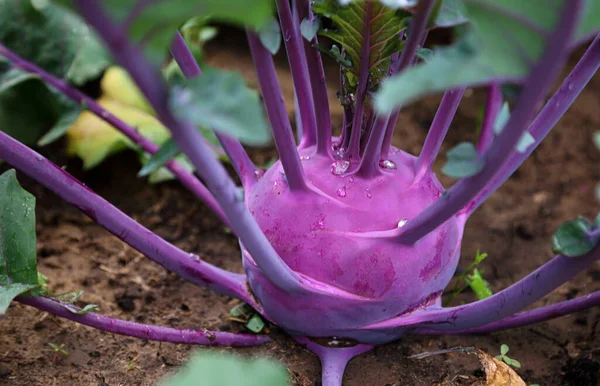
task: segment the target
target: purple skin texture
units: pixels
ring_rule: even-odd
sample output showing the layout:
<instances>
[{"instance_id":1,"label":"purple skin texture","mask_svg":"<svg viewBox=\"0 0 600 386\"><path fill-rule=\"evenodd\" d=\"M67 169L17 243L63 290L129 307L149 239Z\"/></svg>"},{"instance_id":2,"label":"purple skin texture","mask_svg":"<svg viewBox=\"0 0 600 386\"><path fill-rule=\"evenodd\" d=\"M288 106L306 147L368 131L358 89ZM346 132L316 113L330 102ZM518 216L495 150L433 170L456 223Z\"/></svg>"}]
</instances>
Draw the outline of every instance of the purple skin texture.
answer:
<instances>
[{"instance_id":1,"label":"purple skin texture","mask_svg":"<svg viewBox=\"0 0 600 386\"><path fill-rule=\"evenodd\" d=\"M327 99L320 56L300 38L298 23L287 1L277 1L282 29L290 39L285 41L298 94L299 120L303 126L302 144L296 146L271 56L253 32L247 34L269 120L281 159L262 175L258 174L238 140L219 135L223 147L230 157L246 191L243 202L236 197L236 186L210 151L194 127L173 117L167 106L167 90L156 69L143 58L140 52L105 15L99 1L77 0L82 16L98 31L116 58L129 72L209 188L214 207L239 235L245 275L231 273L207 264L165 242L90 191L56 165L4 134L0 133L0 157L42 183L130 245L167 268L196 283L245 301L320 357L323 368L323 386L340 386L344 368L351 358L371 349L373 345L393 341L405 334L445 334L484 333L531 324L600 304L599 293L517 314L600 258L600 245L586 255L575 258L558 255L521 280L486 299L457 307L441 308L441 293L450 281L458 263L464 226L470 214L531 154L585 86L600 64L600 43L597 37L576 67L535 119L530 107L541 101L565 60L583 1L573 0L563 12L547 47L525 82L524 90L504 132L495 139L492 128L501 100L497 81L491 83L478 150L489 163L479 175L458 182L443 199L445 191L430 169L465 89L447 90L418 159L390 145L391 123L399 116L397 111L390 117L358 117L371 125L359 142L364 152L358 168L329 147L339 139L331 137L329 117L320 102ZM176 329L141 325L92 314L75 315L53 299L18 297L18 301L65 318L114 333L177 343L246 346L267 341L266 337ZM434 0L423 0L411 26L405 50L394 61L392 72L401 71L415 61L415 51L427 34L426 22ZM186 76L202 76L182 37L177 35L170 50ZM16 56L8 57L14 64L25 70L42 75L43 80L75 100L86 100L73 89ZM522 154L513 147L526 129L537 141ZM298 14L312 16L306 0L293 2ZM344 122L351 128L354 114L358 109L347 108ZM352 142L351 134L343 130L343 145ZM130 129L113 119L112 123L126 133ZM143 146L145 139L135 132L135 142ZM600 231L594 229L588 237L598 239Z\"/></svg>"}]
</instances>

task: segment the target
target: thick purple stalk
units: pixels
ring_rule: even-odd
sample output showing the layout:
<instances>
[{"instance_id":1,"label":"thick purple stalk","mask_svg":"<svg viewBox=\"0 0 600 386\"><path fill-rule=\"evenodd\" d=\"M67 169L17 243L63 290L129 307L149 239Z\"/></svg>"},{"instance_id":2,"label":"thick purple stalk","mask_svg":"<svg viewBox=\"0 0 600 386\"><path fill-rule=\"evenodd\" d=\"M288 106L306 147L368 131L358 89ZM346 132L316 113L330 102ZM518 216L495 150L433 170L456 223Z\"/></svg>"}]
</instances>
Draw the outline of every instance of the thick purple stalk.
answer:
<instances>
[{"instance_id":1,"label":"thick purple stalk","mask_svg":"<svg viewBox=\"0 0 600 386\"><path fill-rule=\"evenodd\" d=\"M317 144L317 153L326 156L332 157L332 132L328 93L324 68L320 52L312 46L319 43L316 35L311 42L303 39L304 48L310 81L314 99L314 107L316 116L317 130L316 140ZM298 0L299 14L300 23L304 18L305 13L311 22L315 20L310 0Z\"/></svg>"},{"instance_id":2,"label":"thick purple stalk","mask_svg":"<svg viewBox=\"0 0 600 386\"><path fill-rule=\"evenodd\" d=\"M306 346L306 348L318 356L322 365L322 386L342 386L342 380L345 368L350 360L356 356L371 350L375 347L373 345L361 344L349 347L336 347L335 344L341 344L344 342L339 342L332 338L331 346L327 347L319 344L305 337L294 337L298 342Z\"/></svg>"},{"instance_id":3,"label":"thick purple stalk","mask_svg":"<svg viewBox=\"0 0 600 386\"><path fill-rule=\"evenodd\" d=\"M425 174L430 172L433 164L437 156L447 132L455 115L463 95L467 87L462 87L446 91L443 97L430 128L423 147L415 165L415 181L419 181Z\"/></svg>"},{"instance_id":4,"label":"thick purple stalk","mask_svg":"<svg viewBox=\"0 0 600 386\"><path fill-rule=\"evenodd\" d=\"M214 131L217 138L225 151L242 182L244 188L249 188L252 184L256 182L256 168L250 159L248 155L239 141L227 135ZM189 49L184 39L178 31L173 40L170 50L174 60L176 61L185 77L190 78L202 75L202 72L192 53Z\"/></svg>"},{"instance_id":5,"label":"thick purple stalk","mask_svg":"<svg viewBox=\"0 0 600 386\"><path fill-rule=\"evenodd\" d=\"M218 292L242 299L253 303L246 287L246 275L232 273L202 261L199 257L185 252L164 240L141 225L89 189L65 171L42 156L4 133L0 132L0 158L31 177L79 209L93 220L120 239L165 268L198 285L205 286Z\"/></svg>"},{"instance_id":6,"label":"thick purple stalk","mask_svg":"<svg viewBox=\"0 0 600 386\"><path fill-rule=\"evenodd\" d=\"M455 307L433 309L412 315L389 320L365 327L374 330L402 328L410 326L440 330L460 330L482 326L508 317L532 304L536 301L554 290L600 258L600 245L584 256L572 257L558 255L519 281L488 298L471 303Z\"/></svg>"},{"instance_id":7,"label":"thick purple stalk","mask_svg":"<svg viewBox=\"0 0 600 386\"><path fill-rule=\"evenodd\" d=\"M299 23L296 23L291 11L289 0L276 0L281 28L284 39L288 60L293 80L295 91L298 96L298 103L303 125L303 140L301 144L302 147L312 146L317 143L317 130L315 110L315 106L313 98L313 94L309 77L308 66L303 46L302 38L299 27ZM256 66L259 72L263 70L260 66Z\"/></svg>"},{"instance_id":8,"label":"thick purple stalk","mask_svg":"<svg viewBox=\"0 0 600 386\"><path fill-rule=\"evenodd\" d=\"M579 62L563 82L559 88L546 104L529 128L528 132L533 136L536 142L526 149L524 153L513 151L509 159L494 177L468 204L464 210L468 216L472 213L500 186L504 183L533 152L569 108L596 72L600 67L600 33L594 40Z\"/></svg>"},{"instance_id":9,"label":"thick purple stalk","mask_svg":"<svg viewBox=\"0 0 600 386\"><path fill-rule=\"evenodd\" d=\"M0 54L9 60L17 67L27 72L38 75L41 79L80 105L85 104L90 111L117 129L146 152L152 154L158 151L159 147L142 135L135 129L119 119L92 99L51 74L18 56L0 44ZM181 164L176 161L171 160L166 165L169 171L189 190L199 198L228 226L230 226L229 222L221 208L207 188L191 173L186 170Z\"/></svg>"},{"instance_id":10,"label":"thick purple stalk","mask_svg":"<svg viewBox=\"0 0 600 386\"><path fill-rule=\"evenodd\" d=\"M435 202L414 218L408 221L397 240L404 244L413 244L453 216L474 198L485 185L489 183L506 162L518 143L534 115L536 111L531 106L536 106L544 97L567 58L569 45L582 9L583 0L575 0L565 4L561 11L559 23L550 37L543 53L539 59L533 66L515 108L504 129L495 141L496 143L484 156L485 165L477 175L461 180L448 190L446 195Z\"/></svg>"},{"instance_id":11,"label":"thick purple stalk","mask_svg":"<svg viewBox=\"0 0 600 386\"><path fill-rule=\"evenodd\" d=\"M440 334L447 335L470 334L480 334L493 332L520 327L542 322L573 313L582 311L593 307L600 306L600 291L595 292L575 299L564 301L532 310L518 313L495 322L478 327L468 329L460 330L441 331L430 329L418 329L410 333L417 334L435 335Z\"/></svg>"},{"instance_id":12,"label":"thick purple stalk","mask_svg":"<svg viewBox=\"0 0 600 386\"><path fill-rule=\"evenodd\" d=\"M356 102L353 117L349 148L346 155L356 162L360 157L360 142L362 135L363 124L365 121L364 112L370 73L371 32L371 11L373 6L371 2L365 2L365 15L363 25L363 43L360 61L359 76L356 93Z\"/></svg>"},{"instance_id":13,"label":"thick purple stalk","mask_svg":"<svg viewBox=\"0 0 600 386\"><path fill-rule=\"evenodd\" d=\"M261 335L240 334L216 331L184 329L155 326L122 320L89 312L82 315L69 311L67 307L75 311L81 311L79 307L50 298L44 297L30 297L20 296L15 299L21 303L72 321L111 333L155 341L196 345L242 347L249 347L261 344L270 340L266 335Z\"/></svg>"},{"instance_id":14,"label":"thick purple stalk","mask_svg":"<svg viewBox=\"0 0 600 386\"><path fill-rule=\"evenodd\" d=\"M594 230L588 234L588 238L593 241L599 241L600 243L600 228Z\"/></svg>"},{"instance_id":15,"label":"thick purple stalk","mask_svg":"<svg viewBox=\"0 0 600 386\"><path fill-rule=\"evenodd\" d=\"M499 83L491 83L488 88L488 92L480 136L476 148L479 154L483 154L488 151L491 144L494 138L494 125L497 117L502 105L502 95L500 85Z\"/></svg>"},{"instance_id":16,"label":"thick purple stalk","mask_svg":"<svg viewBox=\"0 0 600 386\"><path fill-rule=\"evenodd\" d=\"M274 139L286 176L287 181L291 190L303 191L308 189L306 183L303 168L297 150L290 123L278 80L272 55L264 47L257 35L249 31L247 33L251 53L256 69L261 90L267 113L272 129ZM303 133L305 133L307 128L303 115L300 114L303 127ZM299 103L303 97L297 94Z\"/></svg>"},{"instance_id":17,"label":"thick purple stalk","mask_svg":"<svg viewBox=\"0 0 600 386\"><path fill-rule=\"evenodd\" d=\"M199 132L193 125L179 122L172 114L168 107L168 90L158 71L144 57L139 47L134 45L110 19L98 1L84 0L74 0L82 16L99 34L105 41L113 56L129 73L163 122L171 131L173 138L179 147L190 160L230 220L232 229L238 236L243 245L251 254L260 268L273 284L287 291L293 292L301 289L299 278L279 257L246 207L238 189L224 167L212 154Z\"/></svg>"},{"instance_id":18,"label":"thick purple stalk","mask_svg":"<svg viewBox=\"0 0 600 386\"><path fill-rule=\"evenodd\" d=\"M358 174L364 177L371 177L380 173L379 167L379 163L384 146L387 128L391 126L392 130L388 137L389 142L386 147L385 152L389 151L389 147L395 126L395 122L391 123L392 115L382 116L378 115L375 119L361 162L357 171ZM427 22L435 4L435 0L422 0L419 4L419 9L409 28L409 35L405 46L398 60L392 64L390 71L393 73L398 73L408 67L413 61L416 55L416 51L420 43L423 42L427 35ZM392 117L397 120L399 111Z\"/></svg>"}]
</instances>

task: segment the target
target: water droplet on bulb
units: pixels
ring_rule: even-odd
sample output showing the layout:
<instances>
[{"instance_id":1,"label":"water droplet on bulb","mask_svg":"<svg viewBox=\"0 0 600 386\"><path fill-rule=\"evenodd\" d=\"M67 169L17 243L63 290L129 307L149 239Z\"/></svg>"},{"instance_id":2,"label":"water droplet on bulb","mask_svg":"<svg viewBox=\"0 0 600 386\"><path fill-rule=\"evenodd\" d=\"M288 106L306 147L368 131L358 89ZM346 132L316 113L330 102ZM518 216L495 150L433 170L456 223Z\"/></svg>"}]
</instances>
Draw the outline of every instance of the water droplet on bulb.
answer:
<instances>
[{"instance_id":1,"label":"water droplet on bulb","mask_svg":"<svg viewBox=\"0 0 600 386\"><path fill-rule=\"evenodd\" d=\"M567 90L572 90L574 87L575 86L571 83L569 83L567 87L569 89Z\"/></svg>"},{"instance_id":2,"label":"water droplet on bulb","mask_svg":"<svg viewBox=\"0 0 600 386\"><path fill-rule=\"evenodd\" d=\"M386 169L396 169L396 165L393 161L389 160L382 160L381 162L380 160L379 166Z\"/></svg>"},{"instance_id":3,"label":"water droplet on bulb","mask_svg":"<svg viewBox=\"0 0 600 386\"><path fill-rule=\"evenodd\" d=\"M344 160L337 160L331 164L331 173L336 175L340 175L346 172L349 167L350 163L351 162Z\"/></svg>"},{"instance_id":4,"label":"water droplet on bulb","mask_svg":"<svg viewBox=\"0 0 600 386\"><path fill-rule=\"evenodd\" d=\"M258 169L254 171L254 174L257 180L258 180L264 176L266 172L266 170L264 169Z\"/></svg>"},{"instance_id":5,"label":"water droplet on bulb","mask_svg":"<svg viewBox=\"0 0 600 386\"><path fill-rule=\"evenodd\" d=\"M300 156L300 160L309 160L310 158L310 156L306 155L302 155L304 156Z\"/></svg>"},{"instance_id":6,"label":"water droplet on bulb","mask_svg":"<svg viewBox=\"0 0 600 386\"><path fill-rule=\"evenodd\" d=\"M337 190L336 194L340 197L346 197L346 188L347 187L343 186Z\"/></svg>"},{"instance_id":7,"label":"water droplet on bulb","mask_svg":"<svg viewBox=\"0 0 600 386\"><path fill-rule=\"evenodd\" d=\"M367 198L370 198L368 199L372 198L372 194L369 188L366 188L366 194Z\"/></svg>"},{"instance_id":8,"label":"water droplet on bulb","mask_svg":"<svg viewBox=\"0 0 600 386\"><path fill-rule=\"evenodd\" d=\"M408 219L403 219L398 222L398 226L396 227L400 228L404 226L408 221Z\"/></svg>"},{"instance_id":9,"label":"water droplet on bulb","mask_svg":"<svg viewBox=\"0 0 600 386\"><path fill-rule=\"evenodd\" d=\"M43 161L43 157L41 156L37 156L37 161Z\"/></svg>"}]
</instances>

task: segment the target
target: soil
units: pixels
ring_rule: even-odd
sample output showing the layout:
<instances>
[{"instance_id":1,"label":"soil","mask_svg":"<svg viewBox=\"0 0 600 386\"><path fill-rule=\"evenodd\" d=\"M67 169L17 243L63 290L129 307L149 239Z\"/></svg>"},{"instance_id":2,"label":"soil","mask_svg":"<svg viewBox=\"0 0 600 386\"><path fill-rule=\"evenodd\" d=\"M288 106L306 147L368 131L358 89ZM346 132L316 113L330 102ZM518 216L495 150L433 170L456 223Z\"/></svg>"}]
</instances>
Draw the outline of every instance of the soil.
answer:
<instances>
[{"instance_id":1,"label":"soil","mask_svg":"<svg viewBox=\"0 0 600 386\"><path fill-rule=\"evenodd\" d=\"M596 76L545 142L511 179L478 210L467 225L463 243L461 267L470 264L478 249L490 255L483 263L484 276L496 293L551 258L551 236L557 225L579 214L594 217L599 204L594 197L594 187L600 180L600 154L589 139L600 126L600 76ZM39 270L46 275L56 293L85 289L82 301L99 305L103 314L138 322L177 327L202 328L226 331L243 331L243 326L228 319L228 311L239 302L193 285L148 260L39 185L20 174L20 180L37 198ZM481 385L485 377L475 356L456 353L411 360L410 355L460 346L475 346L496 356L502 343L510 345L509 355L522 363L519 373L528 384L597 386L600 368L600 309L596 308L536 325L487 335L452 337L408 336L351 360L345 375L344 386L424 385ZM196 347L150 342L100 332L15 303L0 322L0 385L151 385L178 368ZM238 272L242 270L237 242L205 207L175 182L152 186L137 177L138 161L134 154L117 155L92 171L83 171L78 160L64 158L61 144L42 150L49 157L85 182L88 186L165 239L215 265ZM289 369L293 385L320 386L320 366L316 357L274 327L269 328L273 342L254 348L230 350L245 356L267 355ZM438 95L404 108L395 135L394 144L417 155L439 101ZM462 141L474 139L478 107L483 99L480 91L468 92L462 103L442 151ZM600 263L595 264L536 304L542 306L600 290ZM209 53L210 64L238 68L255 85L254 70L247 53L224 45ZM287 102L292 102L291 78L281 58L281 80ZM272 148L252 152L256 164L264 164L276 154ZM332 106L337 106L335 99L336 68L328 65ZM49 344L63 345L69 355L56 355ZM341 108L332 108L334 125L340 127ZM456 300L470 302L476 297L467 291ZM447 186L453 181L441 178Z\"/></svg>"}]
</instances>

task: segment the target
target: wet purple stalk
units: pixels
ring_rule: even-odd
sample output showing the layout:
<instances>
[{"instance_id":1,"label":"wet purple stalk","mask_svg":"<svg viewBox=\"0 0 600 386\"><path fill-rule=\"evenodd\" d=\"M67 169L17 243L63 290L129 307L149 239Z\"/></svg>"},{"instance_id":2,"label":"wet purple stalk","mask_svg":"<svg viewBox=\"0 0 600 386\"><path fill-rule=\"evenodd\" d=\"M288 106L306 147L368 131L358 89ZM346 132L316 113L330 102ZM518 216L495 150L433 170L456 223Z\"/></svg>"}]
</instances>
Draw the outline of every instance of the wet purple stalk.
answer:
<instances>
[{"instance_id":1,"label":"wet purple stalk","mask_svg":"<svg viewBox=\"0 0 600 386\"><path fill-rule=\"evenodd\" d=\"M237 174L240 178L244 187L249 188L252 184L256 182L256 168L250 159L248 155L239 141L227 135L214 131L215 135L229 158ZM202 75L202 72L192 53L189 49L184 39L178 31L173 40L170 50L174 60L176 61L185 77L190 78Z\"/></svg>"},{"instance_id":2,"label":"wet purple stalk","mask_svg":"<svg viewBox=\"0 0 600 386\"><path fill-rule=\"evenodd\" d=\"M508 160L494 177L465 207L464 211L468 216L475 211L496 189L503 184L534 151L573 103L600 67L600 34L593 41L583 56L552 97L548 101L540 113L529 127L528 132L535 138L535 143L528 147L524 153L513 151Z\"/></svg>"},{"instance_id":3,"label":"wet purple stalk","mask_svg":"<svg viewBox=\"0 0 600 386\"><path fill-rule=\"evenodd\" d=\"M495 140L496 144L484 156L485 165L477 175L461 180L448 190L446 196L438 200L408 222L398 237L398 241L404 244L413 244L453 216L472 200L493 178L501 169L512 153L536 112L530 106L536 106L543 98L550 87L551 81L555 79L567 58L570 42L581 13L583 1L575 0L565 5L560 15L559 23L550 37L547 41L552 43L547 45L539 60L532 68L516 106L501 134Z\"/></svg>"},{"instance_id":4,"label":"wet purple stalk","mask_svg":"<svg viewBox=\"0 0 600 386\"><path fill-rule=\"evenodd\" d=\"M521 327L542 322L576 312L579 312L593 307L600 306L600 290L593 293L573 299L542 307L536 309L515 314L495 322L478 327L461 330L440 331L432 329L418 329L412 332L412 334L441 335L480 334L489 333L509 329Z\"/></svg>"},{"instance_id":5,"label":"wet purple stalk","mask_svg":"<svg viewBox=\"0 0 600 386\"><path fill-rule=\"evenodd\" d=\"M367 87L369 82L370 68L371 36L371 12L373 5L369 2L365 2L365 14L363 26L363 43L360 64L359 76L356 94L356 101L352 123L349 147L345 155L353 161L360 159L360 143L362 135L362 131L365 121L364 112L367 93Z\"/></svg>"},{"instance_id":6,"label":"wet purple stalk","mask_svg":"<svg viewBox=\"0 0 600 386\"><path fill-rule=\"evenodd\" d=\"M122 320L89 312L80 316L70 311L66 307L76 312L82 309L71 304L42 296L32 297L19 296L15 300L21 303L72 321L111 333L155 341L196 345L240 347L249 347L261 344L270 340L267 336L261 335L240 334L216 331L184 329L155 326Z\"/></svg>"},{"instance_id":7,"label":"wet purple stalk","mask_svg":"<svg viewBox=\"0 0 600 386\"><path fill-rule=\"evenodd\" d=\"M272 130L276 145L287 180L290 190L304 191L308 189L306 183L304 172L298 153L296 146L287 112L276 73L272 55L264 47L257 36L248 30L247 34L251 53L255 66L267 113ZM302 114L300 114L304 133L307 129ZM301 95L298 95L298 100L302 99Z\"/></svg>"},{"instance_id":8,"label":"wet purple stalk","mask_svg":"<svg viewBox=\"0 0 600 386\"><path fill-rule=\"evenodd\" d=\"M81 105L85 104L91 112L114 127L149 154L153 154L159 150L159 146L149 140L132 127L123 122L92 99L51 74L18 56L0 44L0 54L9 60L17 67L27 72L37 74L45 82L59 91L72 100ZM172 160L165 164L169 171L189 190L199 198L229 227L229 222L221 208L207 188L191 173L186 170L181 164L176 161Z\"/></svg>"},{"instance_id":9,"label":"wet purple stalk","mask_svg":"<svg viewBox=\"0 0 600 386\"><path fill-rule=\"evenodd\" d=\"M415 167L415 182L421 180L425 174L430 173L433 164L438 154L444 139L455 115L463 95L467 87L460 88L446 91L440 104L428 133Z\"/></svg>"},{"instance_id":10,"label":"wet purple stalk","mask_svg":"<svg viewBox=\"0 0 600 386\"><path fill-rule=\"evenodd\" d=\"M277 253L264 235L253 217L247 209L238 189L222 164L215 158L203 139L199 131L191 124L178 122L168 108L168 90L158 71L144 57L139 47L133 44L110 19L98 1L74 0L82 16L99 34L110 48L114 58L127 70L163 122L171 131L173 138L181 150L190 160L230 220L232 229L238 236L244 246L251 254L260 268L273 284L289 292L294 292L302 289L299 278L279 257Z\"/></svg>"},{"instance_id":11,"label":"wet purple stalk","mask_svg":"<svg viewBox=\"0 0 600 386\"><path fill-rule=\"evenodd\" d=\"M185 252L164 240L141 225L92 191L65 171L44 157L0 131L0 158L34 179L80 210L101 226L155 262L169 270L198 285L207 287L221 293L248 301L253 302L246 288L246 276L227 271L202 261L199 257Z\"/></svg>"},{"instance_id":12,"label":"wet purple stalk","mask_svg":"<svg viewBox=\"0 0 600 386\"><path fill-rule=\"evenodd\" d=\"M322 365L322 386L342 386L342 380L345 368L350 360L356 356L371 350L375 347L371 345L360 344L350 347L337 347L333 346L329 347L323 346L305 337L294 337L298 342L306 346L306 348L318 356ZM332 337L332 342L336 339Z\"/></svg>"},{"instance_id":13,"label":"wet purple stalk","mask_svg":"<svg viewBox=\"0 0 600 386\"><path fill-rule=\"evenodd\" d=\"M292 15L289 0L277 0L276 2L283 36L294 86L298 97L298 103L303 125L303 140L300 146L305 147L317 144L317 129L314 100L308 68L307 59L304 50L303 39L300 32L299 23L295 23ZM261 71L261 67L257 66Z\"/></svg>"},{"instance_id":14,"label":"wet purple stalk","mask_svg":"<svg viewBox=\"0 0 600 386\"><path fill-rule=\"evenodd\" d=\"M439 330L462 330L482 326L505 318L523 309L554 290L600 258L600 245L585 255L576 258L558 255L522 279L503 290L485 299L455 307L434 309L412 315L389 320L366 327L364 329L387 330L392 330L409 326Z\"/></svg>"},{"instance_id":15,"label":"wet purple stalk","mask_svg":"<svg viewBox=\"0 0 600 386\"><path fill-rule=\"evenodd\" d=\"M397 73L405 68L414 60L419 43L423 41L427 33L426 26L436 0L422 0L419 4L419 9L414 19L409 28L409 35L405 46L397 62L395 62L390 70L393 73ZM372 177L380 173L379 164L383 148L384 140L386 136L386 131L390 124L391 115L383 116L377 115L374 122L361 162L358 168L357 174L367 178ZM392 132L389 137L390 144L393 133ZM389 151L389 143L386 150ZM396 120L398 115L394 115ZM392 128L395 127L395 122Z\"/></svg>"},{"instance_id":16,"label":"wet purple stalk","mask_svg":"<svg viewBox=\"0 0 600 386\"><path fill-rule=\"evenodd\" d=\"M318 44L318 39L316 35L311 42L307 41L303 39L304 50L306 57L310 81L314 99L314 107L316 116L317 128L317 153L332 158L332 131L328 93L323 63L320 52L311 45ZM310 1L304 0L298 0L300 21L302 21L305 12L310 20L314 22L315 18Z\"/></svg>"},{"instance_id":17,"label":"wet purple stalk","mask_svg":"<svg viewBox=\"0 0 600 386\"><path fill-rule=\"evenodd\" d=\"M488 88L488 94L486 102L484 114L480 136L476 148L479 154L483 154L488 151L494 139L494 124L502 105L502 95L499 83L491 83Z\"/></svg>"}]
</instances>

